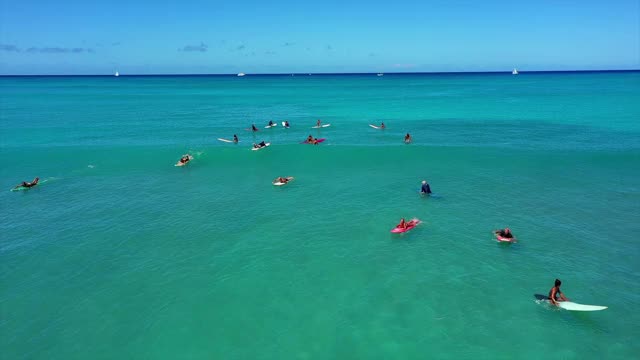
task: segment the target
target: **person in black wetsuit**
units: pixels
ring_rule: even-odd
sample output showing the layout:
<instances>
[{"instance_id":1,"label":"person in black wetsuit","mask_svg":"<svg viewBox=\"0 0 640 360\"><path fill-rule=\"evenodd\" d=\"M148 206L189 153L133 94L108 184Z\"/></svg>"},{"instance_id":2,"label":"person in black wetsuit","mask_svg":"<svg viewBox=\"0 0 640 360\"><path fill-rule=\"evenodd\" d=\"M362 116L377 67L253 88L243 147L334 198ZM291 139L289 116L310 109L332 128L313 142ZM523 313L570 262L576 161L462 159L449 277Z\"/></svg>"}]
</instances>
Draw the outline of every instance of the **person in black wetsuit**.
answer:
<instances>
[{"instance_id":1,"label":"person in black wetsuit","mask_svg":"<svg viewBox=\"0 0 640 360\"><path fill-rule=\"evenodd\" d=\"M263 141L259 142L261 143L255 144L254 143L254 148L261 148L266 146L266 143Z\"/></svg>"},{"instance_id":2,"label":"person in black wetsuit","mask_svg":"<svg viewBox=\"0 0 640 360\"><path fill-rule=\"evenodd\" d=\"M428 195L432 193L431 188L430 190L430 185L425 181L427 180L423 180L422 183L421 189L420 193L424 195Z\"/></svg>"},{"instance_id":3,"label":"person in black wetsuit","mask_svg":"<svg viewBox=\"0 0 640 360\"><path fill-rule=\"evenodd\" d=\"M233 137L233 141L234 143L238 143L239 141L239 140L236 134L234 134Z\"/></svg>"},{"instance_id":4,"label":"person in black wetsuit","mask_svg":"<svg viewBox=\"0 0 640 360\"><path fill-rule=\"evenodd\" d=\"M273 122L271 119L268 124L268 126L273 126Z\"/></svg>"},{"instance_id":5,"label":"person in black wetsuit","mask_svg":"<svg viewBox=\"0 0 640 360\"><path fill-rule=\"evenodd\" d=\"M550 300L552 304L557 305L559 301L569 301L560 290L561 282L561 281L562 280L556 279L554 285L554 286L549 292L549 300Z\"/></svg>"},{"instance_id":6,"label":"person in black wetsuit","mask_svg":"<svg viewBox=\"0 0 640 360\"><path fill-rule=\"evenodd\" d=\"M252 124L252 131L257 132L258 130L254 124Z\"/></svg>"},{"instance_id":7,"label":"person in black wetsuit","mask_svg":"<svg viewBox=\"0 0 640 360\"><path fill-rule=\"evenodd\" d=\"M288 120L287 122L286 120L284 126L288 128L289 127L290 127Z\"/></svg>"}]
</instances>

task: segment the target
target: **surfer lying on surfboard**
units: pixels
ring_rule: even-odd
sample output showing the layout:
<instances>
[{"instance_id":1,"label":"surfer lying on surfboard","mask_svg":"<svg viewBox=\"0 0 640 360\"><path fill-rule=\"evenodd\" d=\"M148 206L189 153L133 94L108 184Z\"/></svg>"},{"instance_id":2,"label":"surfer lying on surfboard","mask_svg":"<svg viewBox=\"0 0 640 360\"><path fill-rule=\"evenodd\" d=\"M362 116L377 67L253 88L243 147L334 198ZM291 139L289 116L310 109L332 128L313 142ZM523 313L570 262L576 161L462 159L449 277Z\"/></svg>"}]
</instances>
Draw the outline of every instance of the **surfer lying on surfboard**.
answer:
<instances>
[{"instance_id":1,"label":"surfer lying on surfboard","mask_svg":"<svg viewBox=\"0 0 640 360\"><path fill-rule=\"evenodd\" d=\"M549 299L552 304L557 306L559 301L569 301L569 299L565 297L565 295L560 291L561 281L562 280L556 279L554 285L549 292Z\"/></svg>"},{"instance_id":2,"label":"surfer lying on surfboard","mask_svg":"<svg viewBox=\"0 0 640 360\"><path fill-rule=\"evenodd\" d=\"M20 184L15 186L14 189L16 189L22 187L26 188L30 188L37 185L39 181L39 177L35 177L31 182L24 181Z\"/></svg>"},{"instance_id":3,"label":"surfer lying on surfboard","mask_svg":"<svg viewBox=\"0 0 640 360\"><path fill-rule=\"evenodd\" d=\"M312 134L311 136L310 134L304 143L317 145L319 142L320 141L316 138L313 138Z\"/></svg>"},{"instance_id":4,"label":"surfer lying on surfboard","mask_svg":"<svg viewBox=\"0 0 640 360\"><path fill-rule=\"evenodd\" d=\"M191 154L186 154L181 157L181 159L174 165L177 166L183 166L193 159L193 156L189 155Z\"/></svg>"},{"instance_id":5,"label":"surfer lying on surfboard","mask_svg":"<svg viewBox=\"0 0 640 360\"><path fill-rule=\"evenodd\" d=\"M507 228L503 229L495 230L494 233L497 240L501 242L516 242L517 239L515 238L509 228Z\"/></svg>"},{"instance_id":6,"label":"surfer lying on surfboard","mask_svg":"<svg viewBox=\"0 0 640 360\"><path fill-rule=\"evenodd\" d=\"M257 144L253 144L253 148L257 148L256 149L260 148L265 147L267 146L265 142L263 141L261 141L261 142Z\"/></svg>"},{"instance_id":7,"label":"surfer lying on surfboard","mask_svg":"<svg viewBox=\"0 0 640 360\"><path fill-rule=\"evenodd\" d=\"M285 184L289 182L291 180L288 178L282 177L278 177L272 182L275 183L280 183Z\"/></svg>"}]
</instances>

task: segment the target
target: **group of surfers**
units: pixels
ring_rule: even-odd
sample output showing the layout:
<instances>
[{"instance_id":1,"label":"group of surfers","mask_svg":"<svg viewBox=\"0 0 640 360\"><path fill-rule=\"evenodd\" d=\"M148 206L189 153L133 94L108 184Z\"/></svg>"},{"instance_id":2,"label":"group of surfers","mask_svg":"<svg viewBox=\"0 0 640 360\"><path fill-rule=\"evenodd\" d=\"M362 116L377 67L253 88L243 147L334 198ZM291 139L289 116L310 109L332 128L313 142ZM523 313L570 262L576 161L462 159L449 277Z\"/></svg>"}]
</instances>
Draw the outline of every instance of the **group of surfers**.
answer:
<instances>
[{"instance_id":1,"label":"group of surfers","mask_svg":"<svg viewBox=\"0 0 640 360\"><path fill-rule=\"evenodd\" d=\"M558 302L565 301L570 301L565 296L560 289L561 284L561 280L556 279L554 285L549 292L548 299L554 305L558 305ZM24 181L15 187L16 188L22 187L29 188L36 186L39 182L39 177L35 177L31 182ZM513 235L508 227L504 229L500 229L495 231L496 234L504 238L513 238ZM408 222L403 217L395 228L406 229L413 225L415 223L414 219ZM432 193L430 186L426 180L423 179L420 193L424 195L428 195ZM293 178L282 177L278 177L272 182L286 184ZM184 154L180 160L180 163L185 164L192 158L189 154ZM254 146L266 146L263 141L259 144L254 144Z\"/></svg>"},{"instance_id":2,"label":"group of surfers","mask_svg":"<svg viewBox=\"0 0 640 360\"><path fill-rule=\"evenodd\" d=\"M408 132L404 137L404 141L407 145L408 144L412 142L412 138L410 134ZM256 124L252 124L251 129L251 131L256 132L260 130L254 125ZM316 127L319 128L323 125L320 119L318 119L316 123ZM267 126L270 127L277 125L276 123L275 123L271 120L270 119ZM289 129L290 125L288 121L288 120L285 120L283 126ZM309 135L309 137L307 141L309 143L317 144L317 142L314 143L312 140L313 139L311 135ZM382 121L379 127L381 129L386 129L386 125ZM238 136L234 135L234 143L237 143L237 137Z\"/></svg>"}]
</instances>

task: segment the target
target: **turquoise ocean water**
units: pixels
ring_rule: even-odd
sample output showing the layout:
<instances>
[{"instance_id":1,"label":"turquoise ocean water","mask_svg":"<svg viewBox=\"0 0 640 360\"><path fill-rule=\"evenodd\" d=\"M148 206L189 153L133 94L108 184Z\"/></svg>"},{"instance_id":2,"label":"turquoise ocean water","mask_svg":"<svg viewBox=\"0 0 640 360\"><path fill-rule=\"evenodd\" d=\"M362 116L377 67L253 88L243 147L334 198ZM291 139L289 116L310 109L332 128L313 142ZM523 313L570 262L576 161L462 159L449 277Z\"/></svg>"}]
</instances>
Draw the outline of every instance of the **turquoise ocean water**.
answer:
<instances>
[{"instance_id":1,"label":"turquoise ocean water","mask_svg":"<svg viewBox=\"0 0 640 360\"><path fill-rule=\"evenodd\" d=\"M0 312L0 351L5 359L539 359L628 359L640 355L640 292L640 72L586 73L404 75L193 77L0 77ZM583 313L556 310L535 301L533 293L547 293L556 277L563 280L563 290L574 302L610 306L606 311ZM425 222L407 234L394 235L389 232L401 217L420 217ZM511 245L497 244L490 231L508 225L520 241ZM37 176L47 181L28 191L10 192L11 186ZM416 193L423 178L429 181L437 197L423 198ZM270 185L276 176L295 176L295 182L281 188ZM320 146L299 145L309 134L328 139ZM270 120L289 120L292 128L263 129ZM183 169L172 165L187 151L196 158ZM249 151L252 141L272 142L268 150ZM318 118L332 126L321 130L310 129ZM237 146L215 140L239 135ZM389 127L384 132L366 126L383 121ZM405 146L401 138L409 131L415 142ZM261 129L256 135L246 130L253 122Z\"/></svg>"}]
</instances>

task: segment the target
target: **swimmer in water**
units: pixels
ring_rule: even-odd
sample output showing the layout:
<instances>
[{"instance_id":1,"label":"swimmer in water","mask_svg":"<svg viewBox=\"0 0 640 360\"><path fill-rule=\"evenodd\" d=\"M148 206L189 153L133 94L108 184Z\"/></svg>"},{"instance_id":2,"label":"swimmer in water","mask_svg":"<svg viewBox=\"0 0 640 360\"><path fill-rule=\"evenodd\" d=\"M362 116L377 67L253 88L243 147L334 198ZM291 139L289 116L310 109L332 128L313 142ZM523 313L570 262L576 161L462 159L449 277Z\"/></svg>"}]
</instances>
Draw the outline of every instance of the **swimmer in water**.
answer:
<instances>
[{"instance_id":1,"label":"swimmer in water","mask_svg":"<svg viewBox=\"0 0 640 360\"><path fill-rule=\"evenodd\" d=\"M431 188L430 190L430 186L425 179L424 181L423 179L421 187L421 194L426 195L428 195L432 193Z\"/></svg>"}]
</instances>

